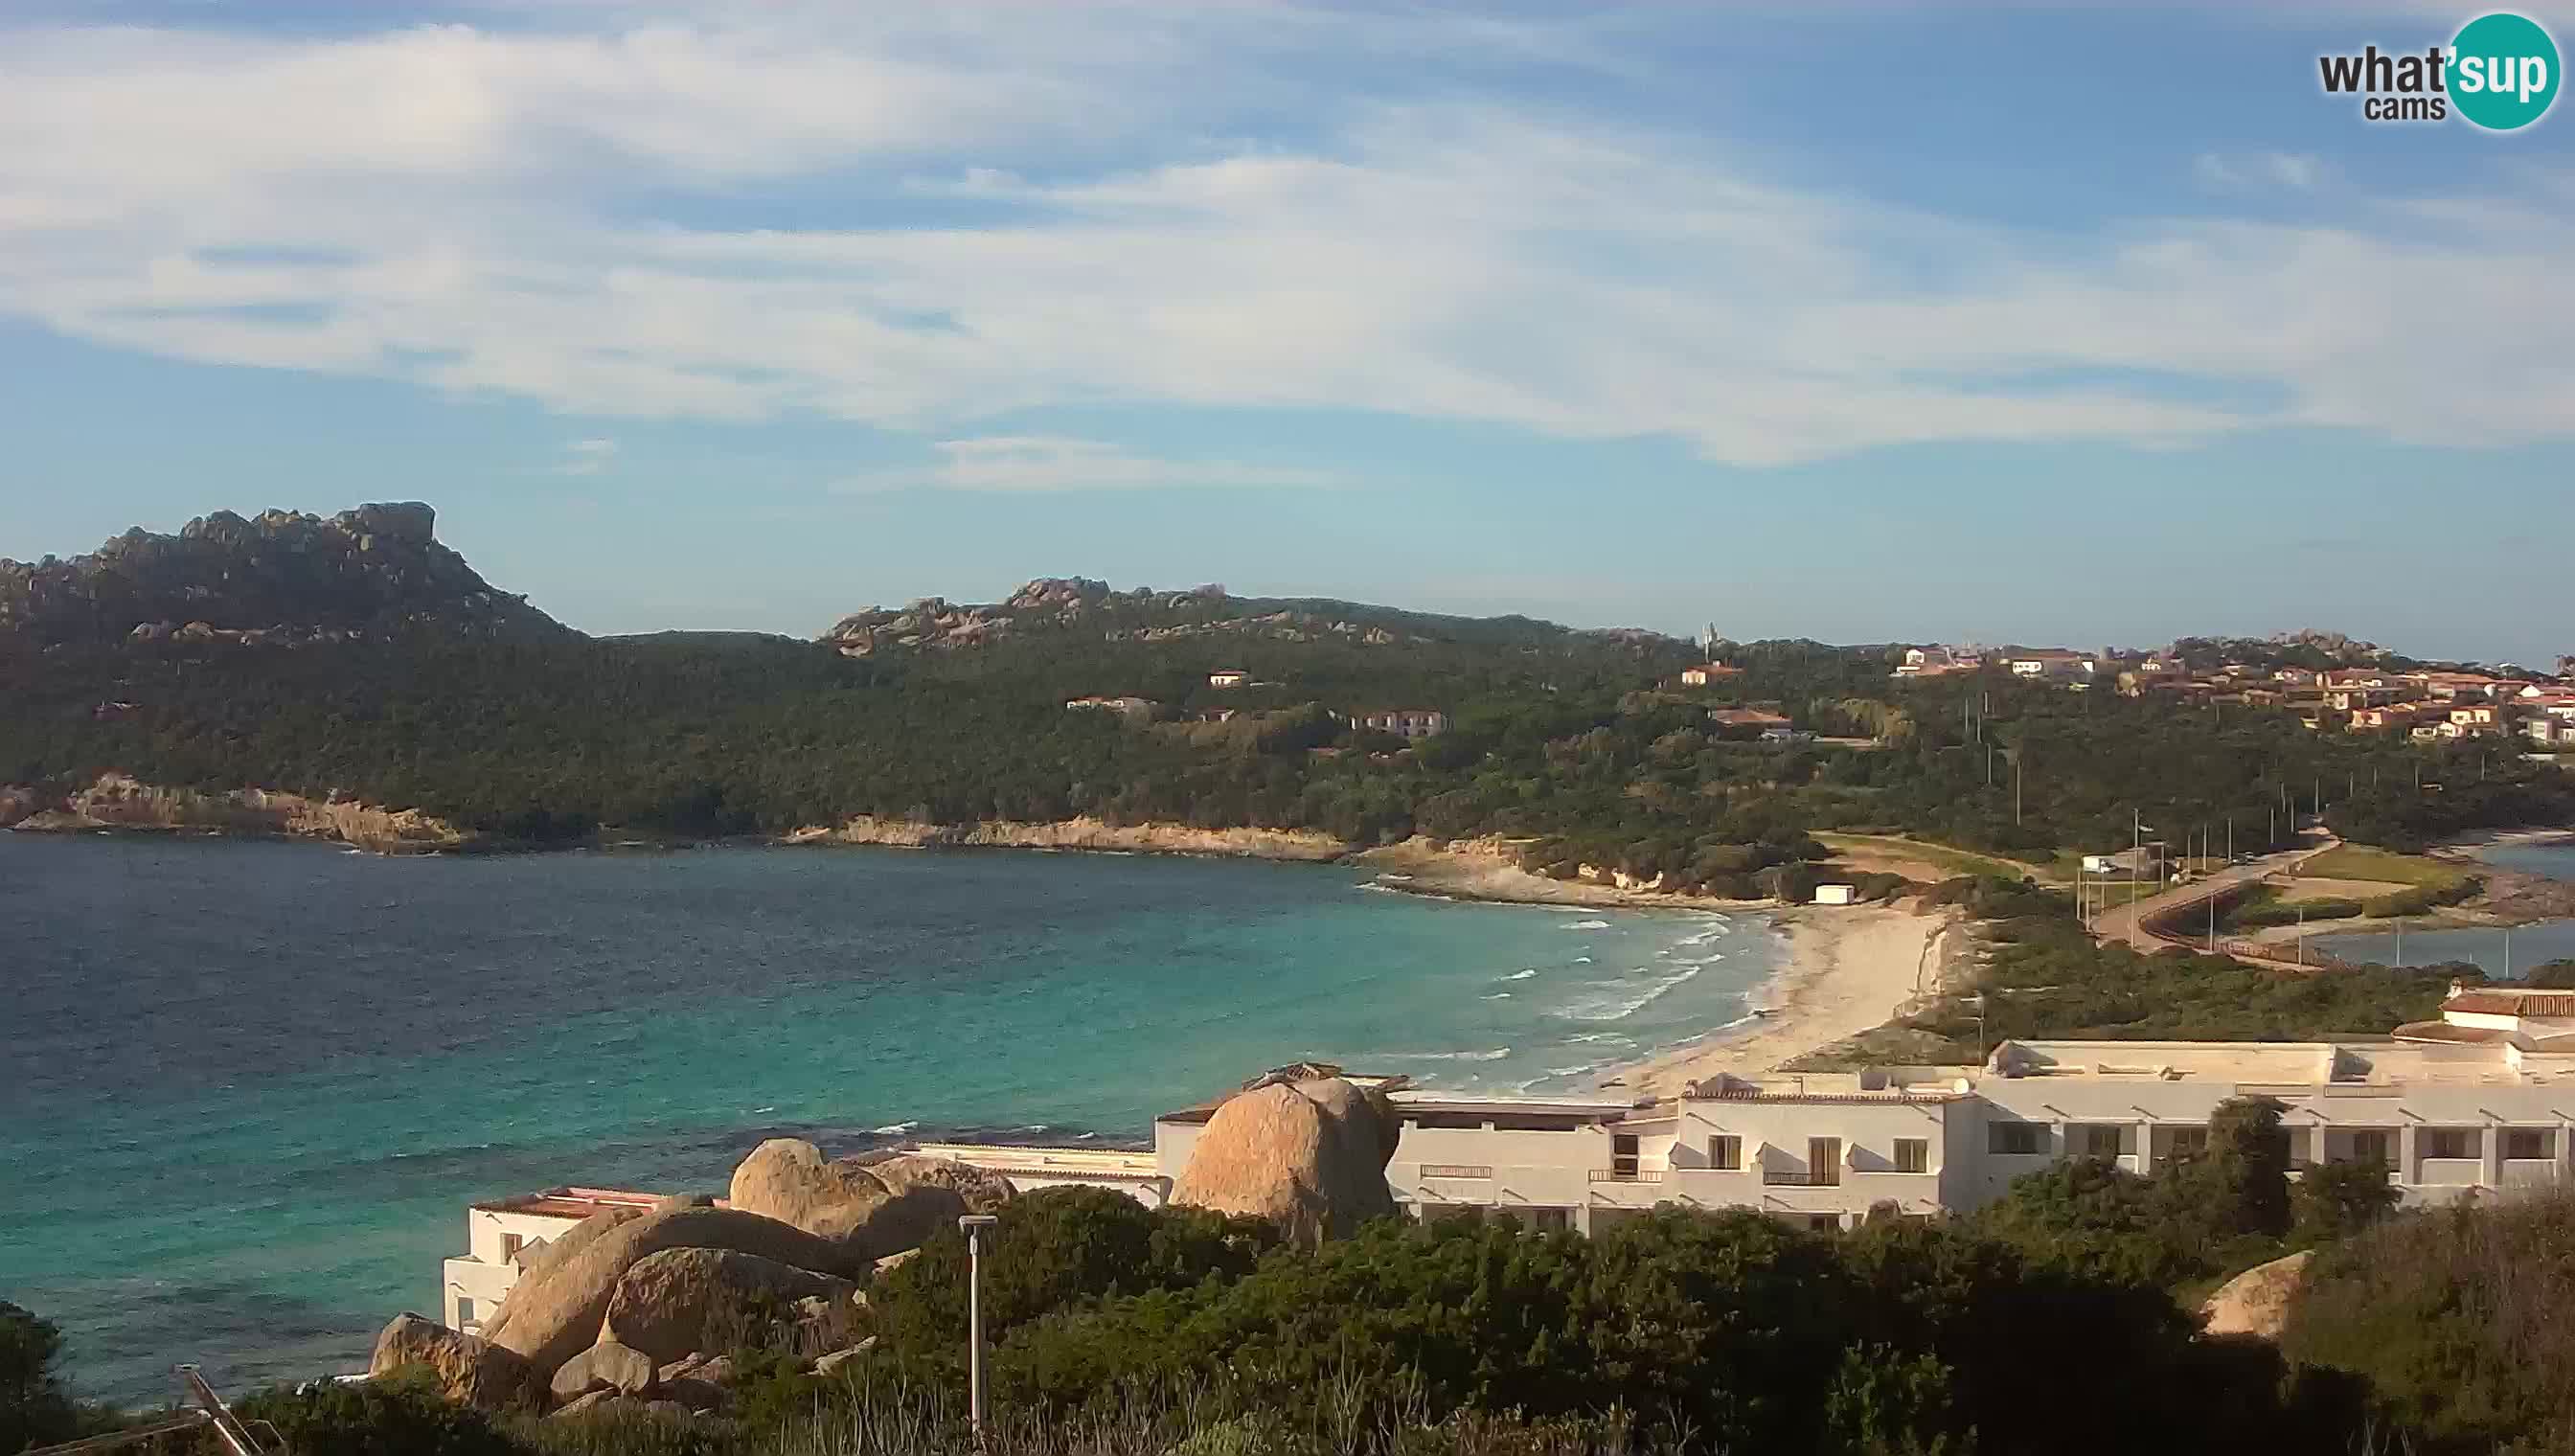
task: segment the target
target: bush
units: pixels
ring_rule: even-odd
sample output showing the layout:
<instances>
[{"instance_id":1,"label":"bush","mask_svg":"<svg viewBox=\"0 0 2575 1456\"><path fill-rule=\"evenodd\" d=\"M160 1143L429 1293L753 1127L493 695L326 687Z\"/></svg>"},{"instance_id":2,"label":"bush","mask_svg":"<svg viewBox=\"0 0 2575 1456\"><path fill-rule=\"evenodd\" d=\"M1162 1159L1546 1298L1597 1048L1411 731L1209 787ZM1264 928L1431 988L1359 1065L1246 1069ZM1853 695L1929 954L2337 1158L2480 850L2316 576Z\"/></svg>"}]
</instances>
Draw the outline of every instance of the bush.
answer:
<instances>
[{"instance_id":1,"label":"bush","mask_svg":"<svg viewBox=\"0 0 2575 1456\"><path fill-rule=\"evenodd\" d=\"M62 1345L58 1326L14 1304L0 1300L0 1452L72 1439L79 1431L79 1412L60 1387L51 1367Z\"/></svg>"},{"instance_id":2,"label":"bush","mask_svg":"<svg viewBox=\"0 0 2575 1456\"><path fill-rule=\"evenodd\" d=\"M342 1456L525 1456L521 1447L495 1419L473 1408L447 1401L425 1380L399 1374L355 1384L324 1380L297 1390L271 1389L246 1398L234 1407L244 1423L266 1422L274 1426L291 1452ZM210 1432L201 1439L202 1450L221 1449Z\"/></svg>"},{"instance_id":3,"label":"bush","mask_svg":"<svg viewBox=\"0 0 2575 1456\"><path fill-rule=\"evenodd\" d=\"M1069 1187L1041 1190L1013 1199L999 1211L1000 1222L984 1234L983 1299L987 1336L997 1340L1028 1320L1100 1299L1194 1286L1212 1277L1241 1278L1278 1239L1274 1226L1262 1220L1234 1218L1195 1209L1151 1210L1116 1190ZM940 1364L958 1362L967 1337L968 1254L963 1234L947 1227L881 1280L871 1294L877 1332L888 1355Z\"/></svg>"}]
</instances>

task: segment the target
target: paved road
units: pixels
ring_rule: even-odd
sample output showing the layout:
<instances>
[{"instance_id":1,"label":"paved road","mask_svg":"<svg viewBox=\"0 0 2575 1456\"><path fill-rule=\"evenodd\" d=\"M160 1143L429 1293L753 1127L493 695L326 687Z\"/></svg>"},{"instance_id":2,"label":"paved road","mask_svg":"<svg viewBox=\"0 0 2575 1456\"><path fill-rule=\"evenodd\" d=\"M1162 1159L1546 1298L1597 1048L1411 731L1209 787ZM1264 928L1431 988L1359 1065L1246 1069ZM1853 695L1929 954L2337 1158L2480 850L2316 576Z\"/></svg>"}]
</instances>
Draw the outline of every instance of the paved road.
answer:
<instances>
[{"instance_id":1,"label":"paved road","mask_svg":"<svg viewBox=\"0 0 2575 1456\"><path fill-rule=\"evenodd\" d=\"M2200 903L2217 892L2250 881L2273 876L2286 877L2306 860L2340 844L2339 839L2327 836L2314 843L2257 857L2250 863L2228 867L2127 904L2104 909L2094 917L2093 934L2101 943L2124 942L2144 951L2169 942L2140 927L2138 919Z\"/></svg>"}]
</instances>

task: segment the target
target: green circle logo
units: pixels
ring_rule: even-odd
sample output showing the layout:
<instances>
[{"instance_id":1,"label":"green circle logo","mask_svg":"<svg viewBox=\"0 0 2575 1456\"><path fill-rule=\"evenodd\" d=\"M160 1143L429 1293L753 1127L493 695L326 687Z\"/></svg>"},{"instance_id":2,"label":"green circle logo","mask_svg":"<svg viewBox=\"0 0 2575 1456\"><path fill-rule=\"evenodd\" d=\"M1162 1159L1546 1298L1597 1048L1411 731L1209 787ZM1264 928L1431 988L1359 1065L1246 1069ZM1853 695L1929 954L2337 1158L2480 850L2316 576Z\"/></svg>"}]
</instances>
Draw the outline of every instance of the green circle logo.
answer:
<instances>
[{"instance_id":1,"label":"green circle logo","mask_svg":"<svg viewBox=\"0 0 2575 1456\"><path fill-rule=\"evenodd\" d=\"M2552 37L2538 23L2517 13L2501 12L2480 16L2463 27L2453 40L2447 67L2447 88L2458 113L2477 127L2494 131L2516 130L2537 121L2550 107L2560 86L2560 56Z\"/></svg>"}]
</instances>

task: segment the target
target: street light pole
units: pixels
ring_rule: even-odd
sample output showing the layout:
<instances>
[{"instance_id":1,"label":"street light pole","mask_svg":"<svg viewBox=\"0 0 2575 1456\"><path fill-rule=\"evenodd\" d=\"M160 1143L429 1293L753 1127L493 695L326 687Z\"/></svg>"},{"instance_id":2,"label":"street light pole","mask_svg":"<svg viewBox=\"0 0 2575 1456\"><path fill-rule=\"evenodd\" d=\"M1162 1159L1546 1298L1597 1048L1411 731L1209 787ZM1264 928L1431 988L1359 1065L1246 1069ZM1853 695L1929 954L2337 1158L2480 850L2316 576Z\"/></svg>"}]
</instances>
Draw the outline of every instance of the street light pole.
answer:
<instances>
[{"instance_id":1,"label":"street light pole","mask_svg":"<svg viewBox=\"0 0 2575 1456\"><path fill-rule=\"evenodd\" d=\"M983 1438L987 1412L984 1323L980 1297L981 1234L998 1223L998 1217L988 1214L965 1214L958 1218L959 1227L966 1235L970 1254L969 1303L970 1378L969 1394L971 1429L978 1442Z\"/></svg>"}]
</instances>

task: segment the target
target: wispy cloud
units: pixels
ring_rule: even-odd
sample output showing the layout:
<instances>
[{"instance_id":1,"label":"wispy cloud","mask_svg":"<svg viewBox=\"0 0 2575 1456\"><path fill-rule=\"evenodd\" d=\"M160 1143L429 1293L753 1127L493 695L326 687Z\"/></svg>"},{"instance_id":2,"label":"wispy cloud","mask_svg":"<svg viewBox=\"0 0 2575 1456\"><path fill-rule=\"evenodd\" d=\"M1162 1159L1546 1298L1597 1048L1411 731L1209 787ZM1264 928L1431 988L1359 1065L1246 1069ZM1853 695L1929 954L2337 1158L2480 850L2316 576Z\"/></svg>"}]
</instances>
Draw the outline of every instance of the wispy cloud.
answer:
<instances>
[{"instance_id":1,"label":"wispy cloud","mask_svg":"<svg viewBox=\"0 0 2575 1456\"><path fill-rule=\"evenodd\" d=\"M2315 156L2268 151L2239 154L2205 153L2196 158L2193 170L2198 180L2211 187L2228 190L2258 187L2282 188L2303 191L2317 187L2326 177L2325 164Z\"/></svg>"},{"instance_id":2,"label":"wispy cloud","mask_svg":"<svg viewBox=\"0 0 2575 1456\"><path fill-rule=\"evenodd\" d=\"M947 438L1031 407L1112 405L1358 410L1506 425L1568 437L1668 436L1709 459L1757 467L1904 442L2062 439L2170 443L2277 425L2332 426L2412 441L2527 440L2575 430L2575 294L2560 287L2575 193L2532 187L2516 224L2481 206L2339 196L2330 221L2139 217L2095 236L2040 235L1855 197L1745 163L1708 139L1481 98L1471 79L1330 88L1276 60L1385 38L1411 57L1617 53L1612 32L1451 22L1434 10L1391 21L1342 9L1129 6L764 11L761 23L614 19L604 34L446 26L329 38L136 29L0 31L0 308L78 338L192 360L381 376L600 416L760 419L811 413ZM932 477L978 489L1026 489L1087 472L1108 484L1209 464L1126 458L1106 448L948 451ZM2304 158L2216 155L2202 175L2314 192ZM1293 144L1237 142L1246 118L1288 109L1303 119ZM2426 347L2468 316L2515 320L2474 351Z\"/></svg>"},{"instance_id":3,"label":"wispy cloud","mask_svg":"<svg viewBox=\"0 0 2575 1456\"><path fill-rule=\"evenodd\" d=\"M921 470L897 468L851 476L832 483L838 494L863 494L922 487L997 493L1028 493L1079 490L1196 487L1325 487L1340 484L1340 478L1328 472L1258 465L1234 461L1169 459L1137 454L1105 441L1053 436L992 436L941 441L935 447L942 459Z\"/></svg>"},{"instance_id":4,"label":"wispy cloud","mask_svg":"<svg viewBox=\"0 0 2575 1456\"><path fill-rule=\"evenodd\" d=\"M552 468L552 473L563 476L582 477L596 476L607 470L618 452L618 442L608 438L589 438L569 442L565 447L564 459Z\"/></svg>"}]
</instances>

